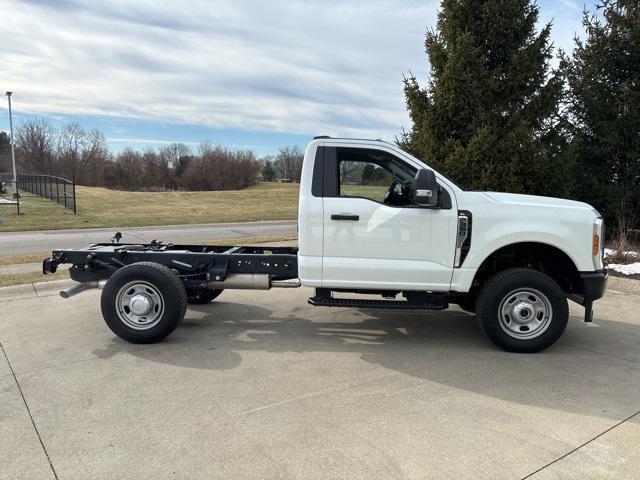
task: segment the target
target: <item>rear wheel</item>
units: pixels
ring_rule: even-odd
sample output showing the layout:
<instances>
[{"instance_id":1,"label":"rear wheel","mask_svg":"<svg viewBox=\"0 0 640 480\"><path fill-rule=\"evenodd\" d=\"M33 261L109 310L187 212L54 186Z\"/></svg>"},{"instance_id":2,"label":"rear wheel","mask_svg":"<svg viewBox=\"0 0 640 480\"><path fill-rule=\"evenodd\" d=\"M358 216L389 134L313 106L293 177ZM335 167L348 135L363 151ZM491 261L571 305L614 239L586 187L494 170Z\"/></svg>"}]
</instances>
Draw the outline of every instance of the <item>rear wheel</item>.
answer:
<instances>
[{"instance_id":1,"label":"rear wheel","mask_svg":"<svg viewBox=\"0 0 640 480\"><path fill-rule=\"evenodd\" d=\"M196 305L201 304L205 304L209 303L218 297L222 293L223 289L215 289L203 288L205 289L191 290L187 291L188 299L188 303Z\"/></svg>"},{"instance_id":2,"label":"rear wheel","mask_svg":"<svg viewBox=\"0 0 640 480\"><path fill-rule=\"evenodd\" d=\"M169 268L152 262L139 262L121 268L110 277L102 293L101 306L103 317L110 329L120 338L133 343L153 343L161 340L173 332L182 320L186 312L187 296L183 283Z\"/></svg>"},{"instance_id":3,"label":"rear wheel","mask_svg":"<svg viewBox=\"0 0 640 480\"><path fill-rule=\"evenodd\" d=\"M540 272L527 269L510 269L499 273L490 279L482 289L477 305L477 317L484 333L498 346L508 351L528 353L541 351L556 342L566 328L569 314L567 300L560 286L551 278Z\"/></svg>"}]
</instances>

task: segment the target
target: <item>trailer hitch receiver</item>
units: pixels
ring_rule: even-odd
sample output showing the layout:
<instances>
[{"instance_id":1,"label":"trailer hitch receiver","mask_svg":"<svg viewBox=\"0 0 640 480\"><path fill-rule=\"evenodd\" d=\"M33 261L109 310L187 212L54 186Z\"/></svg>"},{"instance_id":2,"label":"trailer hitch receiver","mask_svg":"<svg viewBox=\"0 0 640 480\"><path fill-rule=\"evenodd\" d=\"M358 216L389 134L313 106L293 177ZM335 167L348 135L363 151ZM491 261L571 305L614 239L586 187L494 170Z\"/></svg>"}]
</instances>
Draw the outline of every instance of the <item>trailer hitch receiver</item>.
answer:
<instances>
[{"instance_id":1,"label":"trailer hitch receiver","mask_svg":"<svg viewBox=\"0 0 640 480\"><path fill-rule=\"evenodd\" d=\"M55 273L57 270L57 264L50 258L48 258L43 261L42 268L42 272L44 275L52 273Z\"/></svg>"}]
</instances>

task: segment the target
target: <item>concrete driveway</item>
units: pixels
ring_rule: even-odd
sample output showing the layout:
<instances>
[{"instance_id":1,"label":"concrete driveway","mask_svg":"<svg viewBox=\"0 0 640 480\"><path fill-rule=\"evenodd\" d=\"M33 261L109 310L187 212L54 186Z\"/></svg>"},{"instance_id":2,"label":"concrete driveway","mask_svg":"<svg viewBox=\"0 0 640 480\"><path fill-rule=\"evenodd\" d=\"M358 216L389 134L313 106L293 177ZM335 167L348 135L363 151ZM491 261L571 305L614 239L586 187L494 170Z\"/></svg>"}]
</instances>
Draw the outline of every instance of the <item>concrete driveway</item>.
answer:
<instances>
[{"instance_id":1,"label":"concrete driveway","mask_svg":"<svg viewBox=\"0 0 640 480\"><path fill-rule=\"evenodd\" d=\"M51 287L0 289L0 426L0 477L25 479L294 478L344 478L349 479L434 478L639 478L640 458L640 282L612 279L608 295L596 304L596 321L590 327L581 322L582 309L573 307L569 328L557 345L537 355L503 353L482 337L473 317L458 310L418 313L311 308L306 302L311 290L228 291L212 304L190 309L182 327L163 343L145 346L128 345L112 335L101 320L97 290L63 301Z\"/></svg>"}]
</instances>

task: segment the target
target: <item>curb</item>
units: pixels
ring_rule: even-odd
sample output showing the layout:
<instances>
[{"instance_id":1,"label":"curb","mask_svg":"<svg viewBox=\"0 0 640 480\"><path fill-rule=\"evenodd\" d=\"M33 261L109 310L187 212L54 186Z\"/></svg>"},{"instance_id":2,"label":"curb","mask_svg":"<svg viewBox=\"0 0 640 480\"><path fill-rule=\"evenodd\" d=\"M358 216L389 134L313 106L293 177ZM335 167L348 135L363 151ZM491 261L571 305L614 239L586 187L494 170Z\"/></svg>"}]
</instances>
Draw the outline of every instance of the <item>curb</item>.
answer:
<instances>
[{"instance_id":1,"label":"curb","mask_svg":"<svg viewBox=\"0 0 640 480\"><path fill-rule=\"evenodd\" d=\"M47 282L42 282L25 284L5 287L0 288L0 303L7 301L42 297L53 296L57 295L60 290L76 283L72 280L66 279Z\"/></svg>"}]
</instances>

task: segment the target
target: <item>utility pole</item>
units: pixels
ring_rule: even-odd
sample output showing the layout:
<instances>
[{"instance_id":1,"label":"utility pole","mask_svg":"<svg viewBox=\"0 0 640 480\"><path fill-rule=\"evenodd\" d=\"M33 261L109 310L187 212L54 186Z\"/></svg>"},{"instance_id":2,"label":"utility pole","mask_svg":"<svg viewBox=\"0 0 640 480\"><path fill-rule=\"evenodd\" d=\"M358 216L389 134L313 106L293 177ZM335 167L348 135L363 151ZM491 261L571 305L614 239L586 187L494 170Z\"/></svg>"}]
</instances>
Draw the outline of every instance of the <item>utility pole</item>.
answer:
<instances>
[{"instance_id":1,"label":"utility pole","mask_svg":"<svg viewBox=\"0 0 640 480\"><path fill-rule=\"evenodd\" d=\"M14 183L14 195L15 197L17 182L17 175L15 159L14 137L13 128L12 117L11 96L13 92L7 90L6 95L8 98L9 117L10 129L11 152L12 156L13 181Z\"/></svg>"},{"instance_id":2,"label":"utility pole","mask_svg":"<svg viewBox=\"0 0 640 480\"><path fill-rule=\"evenodd\" d=\"M13 130L12 116L11 99L12 91L6 91L6 95L8 98L10 133L11 150L12 158L13 182L13 197L16 201L18 214L20 213L19 204L20 200L19 195L15 157L14 135Z\"/></svg>"}]
</instances>

